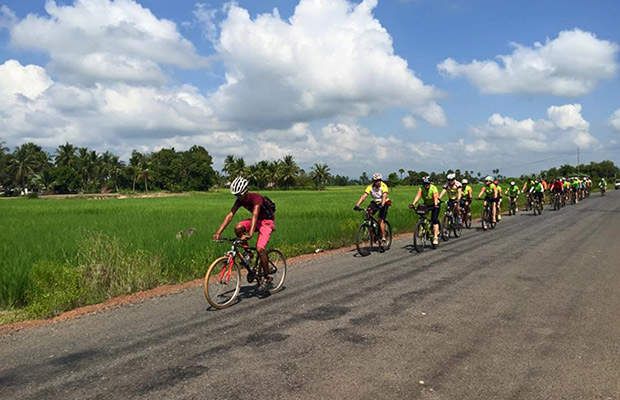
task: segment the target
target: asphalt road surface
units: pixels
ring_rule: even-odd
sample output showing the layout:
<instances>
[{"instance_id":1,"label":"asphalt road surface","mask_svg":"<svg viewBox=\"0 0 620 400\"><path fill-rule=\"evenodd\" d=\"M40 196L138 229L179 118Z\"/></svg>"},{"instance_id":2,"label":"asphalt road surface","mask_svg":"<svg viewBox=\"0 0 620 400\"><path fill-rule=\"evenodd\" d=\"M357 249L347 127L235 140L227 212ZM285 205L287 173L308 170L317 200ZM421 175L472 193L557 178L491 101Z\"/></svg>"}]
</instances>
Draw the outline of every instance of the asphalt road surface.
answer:
<instances>
[{"instance_id":1,"label":"asphalt road surface","mask_svg":"<svg viewBox=\"0 0 620 400\"><path fill-rule=\"evenodd\" d=\"M25 330L0 337L0 399L256 399L620 399L620 191L611 191L604 197L594 195L581 204L555 212L546 209L541 217L523 213L504 219L494 231L483 232L474 228L434 250L411 253L409 238L396 241L390 251L361 258L350 252L318 258L290 267L285 290L262 300L245 290L239 303L223 311L209 311L200 288L43 327Z\"/></svg>"}]
</instances>

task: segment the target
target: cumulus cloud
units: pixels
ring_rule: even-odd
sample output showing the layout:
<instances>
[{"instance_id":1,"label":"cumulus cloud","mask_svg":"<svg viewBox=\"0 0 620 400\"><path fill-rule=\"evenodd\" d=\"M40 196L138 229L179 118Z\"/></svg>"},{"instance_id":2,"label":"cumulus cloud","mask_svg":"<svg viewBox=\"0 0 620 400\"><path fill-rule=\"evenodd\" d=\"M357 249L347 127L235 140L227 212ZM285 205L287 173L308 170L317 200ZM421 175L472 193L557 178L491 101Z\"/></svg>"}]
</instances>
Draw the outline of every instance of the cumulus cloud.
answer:
<instances>
[{"instance_id":1,"label":"cumulus cloud","mask_svg":"<svg viewBox=\"0 0 620 400\"><path fill-rule=\"evenodd\" d=\"M209 60L197 54L192 43L180 35L174 22L155 17L150 11L132 0L76 0L74 4L65 6L49 1L44 5L48 16L29 15L21 21L13 21L10 27L11 41L15 46L49 53L51 60L47 70L67 82L86 84L109 82L121 82L139 84L162 83L166 78L159 65L169 65L184 68L197 68L207 66Z\"/></svg>"},{"instance_id":2,"label":"cumulus cloud","mask_svg":"<svg viewBox=\"0 0 620 400\"><path fill-rule=\"evenodd\" d=\"M489 60L481 61L475 60L470 63L459 63L450 57L437 66L439 71L451 77L464 77L484 93L496 94L505 93L515 93L532 95L547 94L562 96L578 96L590 93L601 80L614 77L618 70L617 55L620 47L616 43L599 39L592 33L575 29L560 32L557 38L551 40L547 39L544 44L537 42L532 48L512 42L514 49L511 55L500 55L495 58L499 61Z\"/></svg>"},{"instance_id":3,"label":"cumulus cloud","mask_svg":"<svg viewBox=\"0 0 620 400\"><path fill-rule=\"evenodd\" d=\"M476 139L474 143L465 144L465 150L470 154L491 151L507 156L523 151L541 153L547 151L553 151L570 150L577 146L584 148L594 147L598 142L589 132L590 124L581 116L581 104L568 104L560 106L552 106L547 109L547 119L534 120L530 118L518 120L498 114L494 114L490 117L485 125L470 127L469 131Z\"/></svg>"},{"instance_id":4,"label":"cumulus cloud","mask_svg":"<svg viewBox=\"0 0 620 400\"><path fill-rule=\"evenodd\" d=\"M620 132L620 109L618 109L609 117L607 121L609 125L615 129L616 130Z\"/></svg>"},{"instance_id":5,"label":"cumulus cloud","mask_svg":"<svg viewBox=\"0 0 620 400\"><path fill-rule=\"evenodd\" d=\"M416 119L412 116L410 115L406 115L408 116L403 117L401 121L402 126L405 128L410 129L414 129L417 127L417 123Z\"/></svg>"},{"instance_id":6,"label":"cumulus cloud","mask_svg":"<svg viewBox=\"0 0 620 400\"><path fill-rule=\"evenodd\" d=\"M245 129L287 128L294 123L338 116L360 117L391 107L405 108L434 125L445 126L446 118L443 111L436 102L441 96L440 92L417 78L405 60L394 54L391 37L372 13L377 4L377 0L367 0L355 5L346 0L301 0L292 17L285 22L276 11L251 18L247 10L233 4L221 25L221 32L215 46L226 67L226 81L212 97L213 108L222 119Z\"/></svg>"}]
</instances>

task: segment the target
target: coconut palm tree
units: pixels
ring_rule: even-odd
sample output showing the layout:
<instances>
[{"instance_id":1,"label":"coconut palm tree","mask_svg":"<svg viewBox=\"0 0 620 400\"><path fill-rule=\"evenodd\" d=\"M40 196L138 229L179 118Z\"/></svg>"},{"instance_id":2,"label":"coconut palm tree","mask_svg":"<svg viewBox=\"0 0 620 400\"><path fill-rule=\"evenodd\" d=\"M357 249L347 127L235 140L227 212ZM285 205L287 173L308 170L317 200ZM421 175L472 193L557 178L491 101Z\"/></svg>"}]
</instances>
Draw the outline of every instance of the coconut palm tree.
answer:
<instances>
[{"instance_id":1,"label":"coconut palm tree","mask_svg":"<svg viewBox=\"0 0 620 400\"><path fill-rule=\"evenodd\" d=\"M235 159L234 155L227 155L224 160L224 164L222 170L224 173L228 174L229 180L230 180L234 179L232 173L234 170L235 163Z\"/></svg>"},{"instance_id":2,"label":"coconut palm tree","mask_svg":"<svg viewBox=\"0 0 620 400\"><path fill-rule=\"evenodd\" d=\"M26 185L30 180L32 176L44 168L48 162L48 155L42 151L41 147L32 143L26 143L16 148L9 163L12 174L16 182L19 182L22 190L26 190Z\"/></svg>"},{"instance_id":3,"label":"coconut palm tree","mask_svg":"<svg viewBox=\"0 0 620 400\"><path fill-rule=\"evenodd\" d=\"M310 176L315 182L319 191L327 181L331 175L329 172L331 170L327 164L321 164L315 163L311 170Z\"/></svg>"},{"instance_id":4,"label":"coconut palm tree","mask_svg":"<svg viewBox=\"0 0 620 400\"><path fill-rule=\"evenodd\" d=\"M65 143L67 144L58 146L55 153L54 160L55 167L66 166L72 167L75 163L75 155L77 148L73 145L67 142Z\"/></svg>"},{"instance_id":5,"label":"coconut palm tree","mask_svg":"<svg viewBox=\"0 0 620 400\"><path fill-rule=\"evenodd\" d=\"M292 155L286 155L283 159L280 165L279 177L286 187L287 190L290 189L291 184L294 184L300 169L296 163Z\"/></svg>"}]
</instances>

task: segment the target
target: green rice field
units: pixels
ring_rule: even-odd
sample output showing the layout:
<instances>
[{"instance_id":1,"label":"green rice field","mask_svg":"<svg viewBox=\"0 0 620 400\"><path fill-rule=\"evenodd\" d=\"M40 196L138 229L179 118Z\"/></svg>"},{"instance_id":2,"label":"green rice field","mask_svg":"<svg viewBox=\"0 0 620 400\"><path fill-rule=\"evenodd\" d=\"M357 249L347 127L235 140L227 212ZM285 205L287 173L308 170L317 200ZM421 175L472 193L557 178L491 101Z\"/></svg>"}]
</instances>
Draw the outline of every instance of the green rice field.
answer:
<instances>
[{"instance_id":1,"label":"green rice field","mask_svg":"<svg viewBox=\"0 0 620 400\"><path fill-rule=\"evenodd\" d=\"M228 249L227 245L212 242L211 237L234 202L234 198L226 191L180 196L154 198L98 199L75 198L65 199L1 199L0 205L0 321L5 323L18 319L54 315L71 308L103 301L107 298L170 283L177 283L201 277L212 260ZM281 249L287 257L353 244L356 230L364 215L351 210L363 191L363 187L344 187L318 191L264 191L277 205L276 226L270 245ZM399 186L391 190L390 197L393 203L388 216L395 234L412 231L417 218L407 206L413 199L417 188ZM223 236L233 236L234 221L248 218L250 214L241 208ZM186 239L176 240L176 233L187 228L195 228L197 233ZM473 216L479 215L482 202L473 202ZM480 187L474 187L475 197Z\"/></svg>"}]
</instances>

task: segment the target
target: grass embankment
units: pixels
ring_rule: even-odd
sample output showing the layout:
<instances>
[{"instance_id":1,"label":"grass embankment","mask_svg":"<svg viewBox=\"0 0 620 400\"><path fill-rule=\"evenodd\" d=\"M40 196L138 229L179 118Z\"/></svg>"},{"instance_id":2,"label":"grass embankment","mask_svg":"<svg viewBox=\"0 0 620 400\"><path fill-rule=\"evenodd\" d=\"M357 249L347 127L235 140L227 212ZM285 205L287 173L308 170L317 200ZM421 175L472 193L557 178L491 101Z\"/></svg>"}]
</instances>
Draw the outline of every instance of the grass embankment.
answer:
<instances>
[{"instance_id":1,"label":"grass embankment","mask_svg":"<svg viewBox=\"0 0 620 400\"><path fill-rule=\"evenodd\" d=\"M104 301L108 298L165 284L182 282L201 277L210 261L227 250L227 245L214 243L210 239L235 200L228 192L222 192L173 197L140 199L21 199L0 202L1 215L0 228L0 324L35 317L47 317L72 308ZM273 235L271 245L280 248L287 257L313 252L318 248L330 249L352 244L362 214L351 209L363 191L363 187L345 187L316 192L308 191L275 191L265 192L277 205L276 231ZM411 231L418 217L406 206L414 199L416 187L395 187L390 194L393 204L388 216L395 234ZM197 233L188 239L176 240L176 233L187 228L196 228ZM233 222L250 217L248 212L240 209ZM479 215L482 202L473 202L473 215ZM223 235L233 236L232 224ZM475 187L475 196L480 188Z\"/></svg>"}]
</instances>

